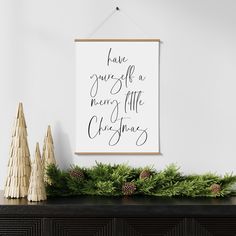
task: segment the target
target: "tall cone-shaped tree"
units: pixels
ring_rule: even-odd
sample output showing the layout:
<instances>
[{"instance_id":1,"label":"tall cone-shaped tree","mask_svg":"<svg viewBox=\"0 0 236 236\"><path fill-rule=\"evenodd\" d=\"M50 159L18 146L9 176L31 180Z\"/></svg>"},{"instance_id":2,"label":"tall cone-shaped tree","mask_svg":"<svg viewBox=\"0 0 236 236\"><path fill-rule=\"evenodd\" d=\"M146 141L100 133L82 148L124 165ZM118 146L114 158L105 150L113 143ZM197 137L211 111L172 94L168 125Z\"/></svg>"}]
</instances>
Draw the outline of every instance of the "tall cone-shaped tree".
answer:
<instances>
[{"instance_id":1,"label":"tall cone-shaped tree","mask_svg":"<svg viewBox=\"0 0 236 236\"><path fill-rule=\"evenodd\" d=\"M39 148L39 144L37 143L36 145L35 158L32 164L32 169L30 177L30 182L28 192L28 201L41 201L46 200L46 194L44 182L43 178L43 174L42 165L41 156Z\"/></svg>"},{"instance_id":2,"label":"tall cone-shaped tree","mask_svg":"<svg viewBox=\"0 0 236 236\"><path fill-rule=\"evenodd\" d=\"M50 164L56 164L55 156L54 151L54 147L52 135L51 128L52 127L48 126L46 135L44 139L43 153L42 156L42 163L44 174L44 181L50 184L50 180L47 175L46 172L47 169Z\"/></svg>"},{"instance_id":3,"label":"tall cone-shaped tree","mask_svg":"<svg viewBox=\"0 0 236 236\"><path fill-rule=\"evenodd\" d=\"M30 154L28 146L27 137L27 130L26 123L23 110L23 104L19 103L17 114L14 124L12 135L12 140L10 150L10 156L8 164L8 171L4 191L4 196L8 198L17 198L26 197L27 195L29 184L29 180L31 169Z\"/></svg>"}]
</instances>

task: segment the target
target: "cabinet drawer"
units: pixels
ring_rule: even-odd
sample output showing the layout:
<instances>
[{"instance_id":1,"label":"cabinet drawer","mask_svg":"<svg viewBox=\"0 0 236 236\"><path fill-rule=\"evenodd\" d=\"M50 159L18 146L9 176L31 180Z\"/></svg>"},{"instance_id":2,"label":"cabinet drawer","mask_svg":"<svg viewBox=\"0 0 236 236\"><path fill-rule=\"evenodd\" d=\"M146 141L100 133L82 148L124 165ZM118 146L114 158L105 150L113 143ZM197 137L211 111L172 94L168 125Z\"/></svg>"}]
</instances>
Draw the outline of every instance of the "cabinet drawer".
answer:
<instances>
[{"instance_id":1,"label":"cabinet drawer","mask_svg":"<svg viewBox=\"0 0 236 236\"><path fill-rule=\"evenodd\" d=\"M112 236L114 235L113 230L113 221L115 221L111 218L53 218L51 219L45 219L45 227L46 225L45 231L48 231L43 235L58 236L96 236Z\"/></svg>"},{"instance_id":2,"label":"cabinet drawer","mask_svg":"<svg viewBox=\"0 0 236 236\"><path fill-rule=\"evenodd\" d=\"M117 236L167 236L165 235L172 236L191 236L186 234L186 219L184 218L175 218L169 217L167 218L121 218L117 219L117 223L116 227L117 231Z\"/></svg>"},{"instance_id":3,"label":"cabinet drawer","mask_svg":"<svg viewBox=\"0 0 236 236\"><path fill-rule=\"evenodd\" d=\"M41 219L31 218L0 218L0 236L41 236L42 234L42 224Z\"/></svg>"},{"instance_id":4,"label":"cabinet drawer","mask_svg":"<svg viewBox=\"0 0 236 236\"><path fill-rule=\"evenodd\" d=\"M236 234L236 218L226 218L228 217L222 218L216 218L212 217L214 218L193 218L191 222L192 230L194 236L235 236Z\"/></svg>"}]
</instances>

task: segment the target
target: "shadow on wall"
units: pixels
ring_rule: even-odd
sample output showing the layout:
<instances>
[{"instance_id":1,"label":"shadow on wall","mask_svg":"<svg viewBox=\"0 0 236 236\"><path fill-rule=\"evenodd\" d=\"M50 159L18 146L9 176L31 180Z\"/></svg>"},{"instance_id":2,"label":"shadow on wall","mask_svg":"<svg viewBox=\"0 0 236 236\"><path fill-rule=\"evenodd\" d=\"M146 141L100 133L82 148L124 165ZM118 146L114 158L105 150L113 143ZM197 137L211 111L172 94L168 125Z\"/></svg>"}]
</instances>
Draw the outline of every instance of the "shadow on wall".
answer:
<instances>
[{"instance_id":1,"label":"shadow on wall","mask_svg":"<svg viewBox=\"0 0 236 236\"><path fill-rule=\"evenodd\" d=\"M54 128L54 138L55 154L56 160L59 167L65 169L70 167L70 166L73 162L72 150L68 134L64 132L59 122L57 122Z\"/></svg>"}]
</instances>

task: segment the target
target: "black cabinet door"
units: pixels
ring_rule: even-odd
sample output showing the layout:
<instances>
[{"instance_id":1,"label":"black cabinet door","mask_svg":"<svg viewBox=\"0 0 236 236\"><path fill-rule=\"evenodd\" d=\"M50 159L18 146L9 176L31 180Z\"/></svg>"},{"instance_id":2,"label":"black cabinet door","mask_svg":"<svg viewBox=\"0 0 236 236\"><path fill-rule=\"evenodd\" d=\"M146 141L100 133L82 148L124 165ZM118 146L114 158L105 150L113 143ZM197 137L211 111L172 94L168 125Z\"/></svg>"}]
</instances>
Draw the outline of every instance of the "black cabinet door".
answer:
<instances>
[{"instance_id":1,"label":"black cabinet door","mask_svg":"<svg viewBox=\"0 0 236 236\"><path fill-rule=\"evenodd\" d=\"M175 218L170 217L166 218L121 218L116 219L116 230L117 236L191 236L186 233L186 222L185 218Z\"/></svg>"},{"instance_id":2,"label":"black cabinet door","mask_svg":"<svg viewBox=\"0 0 236 236\"><path fill-rule=\"evenodd\" d=\"M114 226L113 228L114 220L111 218L54 218L50 219L45 219L44 226L44 236L97 236L113 236Z\"/></svg>"},{"instance_id":3,"label":"black cabinet door","mask_svg":"<svg viewBox=\"0 0 236 236\"><path fill-rule=\"evenodd\" d=\"M189 219L188 221L190 222L192 230L192 234L190 235L197 236L236 236L236 218L215 218L211 217L213 218L197 218Z\"/></svg>"},{"instance_id":4,"label":"black cabinet door","mask_svg":"<svg viewBox=\"0 0 236 236\"><path fill-rule=\"evenodd\" d=\"M41 236L42 234L42 221L41 219L33 218L0 218L0 236Z\"/></svg>"}]
</instances>

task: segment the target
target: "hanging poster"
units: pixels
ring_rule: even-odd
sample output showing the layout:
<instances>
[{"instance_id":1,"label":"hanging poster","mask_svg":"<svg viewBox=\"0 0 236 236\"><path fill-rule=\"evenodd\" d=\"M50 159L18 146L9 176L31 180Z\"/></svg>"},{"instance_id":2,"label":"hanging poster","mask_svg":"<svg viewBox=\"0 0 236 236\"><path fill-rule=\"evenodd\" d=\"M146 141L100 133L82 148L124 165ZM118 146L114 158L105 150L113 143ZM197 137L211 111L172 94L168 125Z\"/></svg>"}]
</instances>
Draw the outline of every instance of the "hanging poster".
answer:
<instances>
[{"instance_id":1,"label":"hanging poster","mask_svg":"<svg viewBox=\"0 0 236 236\"><path fill-rule=\"evenodd\" d=\"M76 41L76 154L160 154L159 99L159 39L133 40L85 39L77 39Z\"/></svg>"}]
</instances>

